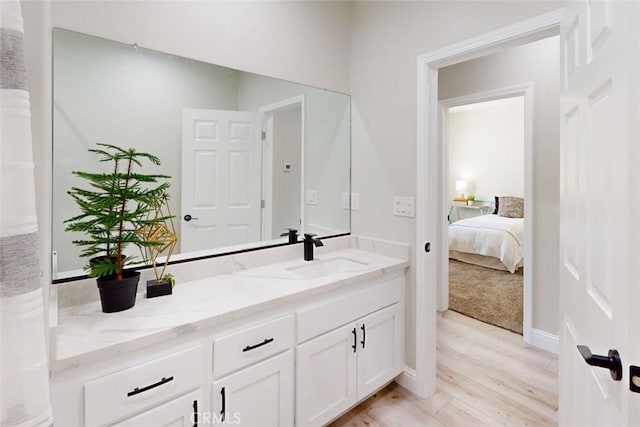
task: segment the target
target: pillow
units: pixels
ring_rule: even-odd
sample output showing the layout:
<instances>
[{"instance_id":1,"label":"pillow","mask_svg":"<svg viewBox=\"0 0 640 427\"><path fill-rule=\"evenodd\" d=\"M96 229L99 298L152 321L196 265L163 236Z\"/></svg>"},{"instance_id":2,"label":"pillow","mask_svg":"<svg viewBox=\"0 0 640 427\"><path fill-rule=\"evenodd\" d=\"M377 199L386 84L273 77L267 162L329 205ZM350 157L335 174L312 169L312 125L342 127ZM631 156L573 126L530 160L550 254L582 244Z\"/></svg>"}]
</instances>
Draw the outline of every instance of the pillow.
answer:
<instances>
[{"instance_id":1,"label":"pillow","mask_svg":"<svg viewBox=\"0 0 640 427\"><path fill-rule=\"evenodd\" d=\"M499 197L499 204L497 216L512 218L524 218L524 199L519 197L501 196L503 197Z\"/></svg>"},{"instance_id":2,"label":"pillow","mask_svg":"<svg viewBox=\"0 0 640 427\"><path fill-rule=\"evenodd\" d=\"M498 214L499 204L499 196L494 196L494 211L491 213L496 215Z\"/></svg>"}]
</instances>

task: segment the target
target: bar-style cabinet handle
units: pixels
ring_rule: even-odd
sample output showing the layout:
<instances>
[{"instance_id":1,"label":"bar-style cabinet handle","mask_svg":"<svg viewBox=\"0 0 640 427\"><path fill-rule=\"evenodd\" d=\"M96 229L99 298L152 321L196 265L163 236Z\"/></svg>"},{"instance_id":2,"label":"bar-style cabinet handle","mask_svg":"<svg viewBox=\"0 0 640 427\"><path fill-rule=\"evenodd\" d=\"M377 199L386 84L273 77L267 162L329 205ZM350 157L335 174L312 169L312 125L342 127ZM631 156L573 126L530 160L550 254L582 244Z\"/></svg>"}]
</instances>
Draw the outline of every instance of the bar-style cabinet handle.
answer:
<instances>
[{"instance_id":1,"label":"bar-style cabinet handle","mask_svg":"<svg viewBox=\"0 0 640 427\"><path fill-rule=\"evenodd\" d=\"M193 427L198 427L198 402L199 401L195 400L193 402L193 420L194 422Z\"/></svg>"},{"instance_id":2,"label":"bar-style cabinet handle","mask_svg":"<svg viewBox=\"0 0 640 427\"><path fill-rule=\"evenodd\" d=\"M222 405L221 414L221 420L223 423L225 419L226 405L226 398L225 387L222 387L221 392L221 398L222 402L221 407Z\"/></svg>"},{"instance_id":3,"label":"bar-style cabinet handle","mask_svg":"<svg viewBox=\"0 0 640 427\"><path fill-rule=\"evenodd\" d=\"M241 351L245 352L250 351L268 344L274 341L274 338L269 338L267 339L266 339L262 342L258 344L247 346Z\"/></svg>"},{"instance_id":4,"label":"bar-style cabinet handle","mask_svg":"<svg viewBox=\"0 0 640 427\"><path fill-rule=\"evenodd\" d=\"M144 392L165 384L171 381L173 381L174 377L172 376L170 377L164 377L159 381L153 384L140 388L137 387L133 390L127 393L127 397L130 397Z\"/></svg>"}]
</instances>

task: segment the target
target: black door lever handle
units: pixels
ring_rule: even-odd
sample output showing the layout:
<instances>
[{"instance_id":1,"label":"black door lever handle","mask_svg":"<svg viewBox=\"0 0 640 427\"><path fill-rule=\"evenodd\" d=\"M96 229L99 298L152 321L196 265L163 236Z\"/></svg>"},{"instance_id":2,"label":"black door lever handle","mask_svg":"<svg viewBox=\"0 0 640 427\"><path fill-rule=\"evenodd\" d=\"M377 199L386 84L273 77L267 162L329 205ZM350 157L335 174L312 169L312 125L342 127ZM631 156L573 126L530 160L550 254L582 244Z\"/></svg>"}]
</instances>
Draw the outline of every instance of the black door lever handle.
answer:
<instances>
[{"instance_id":1,"label":"black door lever handle","mask_svg":"<svg viewBox=\"0 0 640 427\"><path fill-rule=\"evenodd\" d=\"M623 370L620 356L617 350L611 348L608 352L608 356L596 355L592 354L592 353L588 346L578 345L577 348L588 365L609 369L611 376L614 381L621 381L623 376Z\"/></svg>"}]
</instances>

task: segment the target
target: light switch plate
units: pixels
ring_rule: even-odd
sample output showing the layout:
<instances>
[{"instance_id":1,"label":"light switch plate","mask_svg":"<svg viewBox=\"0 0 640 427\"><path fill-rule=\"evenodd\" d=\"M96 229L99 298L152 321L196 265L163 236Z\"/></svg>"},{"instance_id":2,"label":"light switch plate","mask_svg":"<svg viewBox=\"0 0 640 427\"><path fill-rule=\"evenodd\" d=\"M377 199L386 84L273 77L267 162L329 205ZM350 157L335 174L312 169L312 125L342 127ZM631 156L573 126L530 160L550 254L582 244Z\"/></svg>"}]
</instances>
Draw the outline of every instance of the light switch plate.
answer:
<instances>
[{"instance_id":1,"label":"light switch plate","mask_svg":"<svg viewBox=\"0 0 640 427\"><path fill-rule=\"evenodd\" d=\"M305 203L308 205L318 205L318 194L317 190L305 190Z\"/></svg>"},{"instance_id":2,"label":"light switch plate","mask_svg":"<svg viewBox=\"0 0 640 427\"><path fill-rule=\"evenodd\" d=\"M343 192L342 195L342 208L346 210L350 209L354 211L358 211L359 209L359 194L357 193L352 193ZM351 194L351 203L349 203L349 195Z\"/></svg>"},{"instance_id":3,"label":"light switch plate","mask_svg":"<svg viewBox=\"0 0 640 427\"><path fill-rule=\"evenodd\" d=\"M357 193L351 193L351 209L354 211L359 211L360 209L359 198L359 194Z\"/></svg>"},{"instance_id":4,"label":"light switch plate","mask_svg":"<svg viewBox=\"0 0 640 427\"><path fill-rule=\"evenodd\" d=\"M393 201L393 213L395 216L410 217L412 218L415 217L415 197L406 197L394 196Z\"/></svg>"}]
</instances>

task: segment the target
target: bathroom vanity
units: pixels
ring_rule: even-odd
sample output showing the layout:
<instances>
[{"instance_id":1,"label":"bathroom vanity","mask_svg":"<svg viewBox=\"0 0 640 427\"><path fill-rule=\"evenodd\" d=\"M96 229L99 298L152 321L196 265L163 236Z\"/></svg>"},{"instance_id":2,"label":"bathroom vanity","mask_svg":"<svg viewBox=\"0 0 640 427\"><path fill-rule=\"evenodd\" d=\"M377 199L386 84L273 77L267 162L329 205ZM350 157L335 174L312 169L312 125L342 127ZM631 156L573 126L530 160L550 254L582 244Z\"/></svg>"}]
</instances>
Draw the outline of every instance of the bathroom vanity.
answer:
<instances>
[{"instance_id":1,"label":"bathroom vanity","mask_svg":"<svg viewBox=\"0 0 640 427\"><path fill-rule=\"evenodd\" d=\"M134 426L235 424L247 426L318 426L326 424L394 379L404 369L404 288L407 260L353 248L319 254L313 263L298 259L222 274L177 285L172 296L150 299L140 296L135 307L121 313L102 314L98 302L60 308L58 316L56 356L52 366L52 395L56 424L67 426Z\"/></svg>"},{"instance_id":2,"label":"bathroom vanity","mask_svg":"<svg viewBox=\"0 0 640 427\"><path fill-rule=\"evenodd\" d=\"M224 424L265 427L325 425L398 376L404 369L404 288L409 246L350 237L351 187L351 101L348 95L155 51L133 43L122 43L59 28L53 30L53 158L52 217L51 360L53 409L56 426L198 426ZM87 145L103 140L106 134L113 143L155 153L162 161L163 172L171 177L171 212L176 212L175 229L179 241L167 270L178 279L172 295L149 299L139 293L134 308L117 313L103 314L96 299L95 280L82 278L84 261L73 241L77 236L66 231L64 220L77 214L67 190L76 184L73 173L77 165L100 172L102 165L88 157ZM152 278L146 269L140 283ZM305 244L294 243L306 234Z\"/></svg>"}]
</instances>

